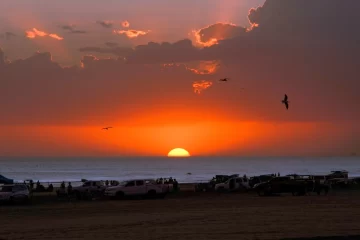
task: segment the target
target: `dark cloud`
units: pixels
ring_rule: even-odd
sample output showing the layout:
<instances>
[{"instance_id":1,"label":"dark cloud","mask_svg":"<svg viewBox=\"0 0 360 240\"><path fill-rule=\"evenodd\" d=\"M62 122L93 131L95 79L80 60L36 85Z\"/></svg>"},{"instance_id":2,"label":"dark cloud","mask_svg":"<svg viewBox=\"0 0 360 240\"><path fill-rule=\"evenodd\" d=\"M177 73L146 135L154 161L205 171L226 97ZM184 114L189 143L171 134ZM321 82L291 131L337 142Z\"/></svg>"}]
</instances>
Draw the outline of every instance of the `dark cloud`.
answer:
<instances>
[{"instance_id":1,"label":"dark cloud","mask_svg":"<svg viewBox=\"0 0 360 240\"><path fill-rule=\"evenodd\" d=\"M120 44L113 42L107 42L104 44L108 47L113 48L118 46Z\"/></svg>"},{"instance_id":2,"label":"dark cloud","mask_svg":"<svg viewBox=\"0 0 360 240\"><path fill-rule=\"evenodd\" d=\"M122 47L106 48L98 47L85 47L79 49L80 52L91 53L96 53L109 54L114 55L120 57L124 57L126 58L133 55L134 49L130 48Z\"/></svg>"},{"instance_id":3,"label":"dark cloud","mask_svg":"<svg viewBox=\"0 0 360 240\"><path fill-rule=\"evenodd\" d=\"M0 38L5 38L3 39L10 40L12 38L17 36L17 35L11 32L6 32L2 34L0 34Z\"/></svg>"},{"instance_id":4,"label":"dark cloud","mask_svg":"<svg viewBox=\"0 0 360 240\"><path fill-rule=\"evenodd\" d=\"M70 33L79 34L83 34L87 33L87 31L79 30L75 30Z\"/></svg>"},{"instance_id":5,"label":"dark cloud","mask_svg":"<svg viewBox=\"0 0 360 240\"><path fill-rule=\"evenodd\" d=\"M5 66L5 57L4 53L0 47L0 69Z\"/></svg>"},{"instance_id":6,"label":"dark cloud","mask_svg":"<svg viewBox=\"0 0 360 240\"><path fill-rule=\"evenodd\" d=\"M228 34L227 38L212 46L201 49L195 47L190 40L185 39L174 43L150 43L133 48L109 47L88 47L80 49L81 52L114 54L120 58L99 60L91 56L84 57L82 61L84 68L63 68L51 61L49 54L39 54L28 59L13 62L2 67L1 73L0 106L3 116L0 121L15 122L26 121L40 122L45 120L55 122L101 122L106 118L114 118L114 109L122 116L130 116L135 110L141 112L154 106L164 104L166 109L175 109L179 106L185 109L202 109L201 112L229 116L233 119L247 121L299 121L358 122L360 118L360 95L358 95L360 70L358 66L360 22L360 1L326 0L309 1L297 0L269 0L261 7L250 11L249 18L254 27L249 31L236 34ZM213 75L199 76L183 67L162 68L163 63L185 62L201 60L218 60L222 63L218 72ZM199 96L193 93L192 82L210 80L214 83ZM290 108L287 112L280 101L285 93L289 94ZM229 77L233 80L227 84L220 84L215 80L220 77ZM209 36L213 36L210 30L205 30Z\"/></svg>"},{"instance_id":7,"label":"dark cloud","mask_svg":"<svg viewBox=\"0 0 360 240\"><path fill-rule=\"evenodd\" d=\"M112 28L113 27L113 23L110 21L97 21L96 23L100 25L105 28Z\"/></svg>"},{"instance_id":8,"label":"dark cloud","mask_svg":"<svg viewBox=\"0 0 360 240\"><path fill-rule=\"evenodd\" d=\"M79 30L77 30L75 25L64 25L60 27L64 30L66 30L70 32L70 33L77 34L83 34L87 33L87 31Z\"/></svg>"},{"instance_id":9,"label":"dark cloud","mask_svg":"<svg viewBox=\"0 0 360 240\"><path fill-rule=\"evenodd\" d=\"M282 115L283 110L280 101L284 93L288 93L293 100L286 115L286 120L305 120L314 119L327 121L338 120L360 119L360 114L357 110L360 106L359 83L360 70L358 66L358 57L360 53L360 1L354 0L320 0L314 1L292 0L267 0L263 6L249 11L249 20L253 26L251 31L246 31L242 28L225 26L227 31L222 30L224 26L218 24L202 30L204 35L203 41L210 39L218 31L223 31L227 38L212 46L201 49L195 48L190 40L184 40L174 43L154 43L138 46L125 54L120 50L107 50L107 52L119 56L125 55L129 63L145 64L194 61L199 60L221 60L227 71L224 75L234 77L243 83L250 93L245 100L240 100L239 91L240 85L227 90L227 96L237 96L223 99L225 109L231 110L234 106L233 100L239 103L245 101L241 106L242 111L247 112L256 119L277 119L276 114ZM278 108L274 110L274 102L279 102ZM256 98L261 95L261 102ZM215 85L210 89L216 89Z\"/></svg>"},{"instance_id":10,"label":"dark cloud","mask_svg":"<svg viewBox=\"0 0 360 240\"><path fill-rule=\"evenodd\" d=\"M200 49L193 46L191 40L185 39L174 43L170 43L166 42L160 43L150 42L145 45L139 45L134 48L135 49L129 48L118 47L109 49L110 48L88 47L80 48L79 51L82 52L103 53L107 53L115 55L120 57L126 57L129 63L142 64L152 64L157 63L164 64L162 63L184 62L198 60L200 60Z\"/></svg>"},{"instance_id":11,"label":"dark cloud","mask_svg":"<svg viewBox=\"0 0 360 240\"><path fill-rule=\"evenodd\" d=\"M252 9L249 14L249 21L259 25L259 29L255 32L262 36L285 39L285 40L298 38L301 40L312 41L320 39L324 41L343 40L345 39L350 40L350 36L359 39L359 28L360 24L359 19L360 2L355 0L342 1L340 0L322 0L312 1L290 0L267 0L264 5L256 9Z\"/></svg>"},{"instance_id":12,"label":"dark cloud","mask_svg":"<svg viewBox=\"0 0 360 240\"><path fill-rule=\"evenodd\" d=\"M81 62L82 67L62 67L57 63L52 61L50 53L37 53L33 56L22 60L18 60L0 65L1 86L0 91L0 106L2 113L0 124L67 124L71 125L84 124L103 124L108 121L112 122L115 117L126 121L139 114L148 114L151 109L155 111L180 104L184 107L193 105L198 100L192 89L192 81L201 78L184 67L165 68L161 65L149 65L127 64L122 60L110 59L98 59L93 56L84 56ZM167 99L166 104L162 99Z\"/></svg>"},{"instance_id":13,"label":"dark cloud","mask_svg":"<svg viewBox=\"0 0 360 240\"><path fill-rule=\"evenodd\" d=\"M200 29L197 33L198 34L200 39L199 40L204 43L211 41L213 39L219 39L217 40L223 39L227 39L245 35L247 29L243 27L232 25L234 24L222 23L218 23L211 25L208 27Z\"/></svg>"}]
</instances>

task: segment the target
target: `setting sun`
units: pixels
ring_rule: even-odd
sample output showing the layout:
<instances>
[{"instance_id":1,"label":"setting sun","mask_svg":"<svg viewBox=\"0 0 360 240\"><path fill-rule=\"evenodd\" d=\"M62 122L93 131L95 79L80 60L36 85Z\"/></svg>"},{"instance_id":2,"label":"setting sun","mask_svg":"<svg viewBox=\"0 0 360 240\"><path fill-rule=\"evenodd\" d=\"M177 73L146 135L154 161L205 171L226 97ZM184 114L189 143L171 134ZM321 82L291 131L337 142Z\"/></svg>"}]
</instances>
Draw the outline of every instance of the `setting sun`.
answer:
<instances>
[{"instance_id":1,"label":"setting sun","mask_svg":"<svg viewBox=\"0 0 360 240\"><path fill-rule=\"evenodd\" d=\"M182 148L176 148L172 150L168 153L168 157L189 157L190 155L188 151Z\"/></svg>"}]
</instances>

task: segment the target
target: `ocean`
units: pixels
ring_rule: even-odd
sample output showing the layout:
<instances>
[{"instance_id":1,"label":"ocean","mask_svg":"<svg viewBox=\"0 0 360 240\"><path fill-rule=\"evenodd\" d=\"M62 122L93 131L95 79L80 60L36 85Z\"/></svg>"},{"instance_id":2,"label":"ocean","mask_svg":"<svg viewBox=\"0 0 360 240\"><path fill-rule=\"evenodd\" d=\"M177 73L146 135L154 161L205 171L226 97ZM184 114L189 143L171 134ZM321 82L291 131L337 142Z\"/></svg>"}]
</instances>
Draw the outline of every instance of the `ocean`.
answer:
<instances>
[{"instance_id":1,"label":"ocean","mask_svg":"<svg viewBox=\"0 0 360 240\"><path fill-rule=\"evenodd\" d=\"M263 174L279 173L283 175L296 173L299 174L327 174L334 170L345 170L349 171L349 177L360 176L360 157L324 157L320 158L288 157L192 157L188 158L146 157L65 157L34 158L30 157L12 158L0 157L0 174L16 181L22 181L28 179L43 182L78 181L82 179L95 180L117 180L119 181L138 178L149 178L172 177L176 179L181 183L190 183L207 181L217 174L237 174L251 176Z\"/></svg>"}]
</instances>

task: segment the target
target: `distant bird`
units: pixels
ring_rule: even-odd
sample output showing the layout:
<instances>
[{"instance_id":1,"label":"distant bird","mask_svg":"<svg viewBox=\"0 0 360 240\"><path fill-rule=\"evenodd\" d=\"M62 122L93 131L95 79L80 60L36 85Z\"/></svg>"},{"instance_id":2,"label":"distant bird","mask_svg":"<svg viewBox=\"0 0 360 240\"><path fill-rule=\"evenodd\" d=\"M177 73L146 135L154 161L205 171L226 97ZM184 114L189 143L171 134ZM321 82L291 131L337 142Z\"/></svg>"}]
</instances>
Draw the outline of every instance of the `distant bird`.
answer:
<instances>
[{"instance_id":1,"label":"distant bird","mask_svg":"<svg viewBox=\"0 0 360 240\"><path fill-rule=\"evenodd\" d=\"M224 78L222 79L218 80L224 82L225 82L229 80L229 78Z\"/></svg>"},{"instance_id":2,"label":"distant bird","mask_svg":"<svg viewBox=\"0 0 360 240\"><path fill-rule=\"evenodd\" d=\"M101 129L104 130L109 130L110 128L114 128L112 127L105 127Z\"/></svg>"},{"instance_id":3,"label":"distant bird","mask_svg":"<svg viewBox=\"0 0 360 240\"><path fill-rule=\"evenodd\" d=\"M287 110L289 108L289 104L288 97L285 93L285 96L283 100L282 101L283 104L285 104Z\"/></svg>"}]
</instances>

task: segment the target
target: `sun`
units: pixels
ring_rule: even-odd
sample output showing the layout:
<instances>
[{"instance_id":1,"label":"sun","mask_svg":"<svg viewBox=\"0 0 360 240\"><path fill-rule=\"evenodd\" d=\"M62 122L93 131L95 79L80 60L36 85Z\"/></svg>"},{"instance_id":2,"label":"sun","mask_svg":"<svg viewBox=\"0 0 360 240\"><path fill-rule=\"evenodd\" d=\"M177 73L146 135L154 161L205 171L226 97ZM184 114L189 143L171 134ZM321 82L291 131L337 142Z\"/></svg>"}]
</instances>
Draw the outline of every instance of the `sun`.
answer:
<instances>
[{"instance_id":1,"label":"sun","mask_svg":"<svg viewBox=\"0 0 360 240\"><path fill-rule=\"evenodd\" d=\"M176 149L172 149L168 154L168 157L190 157L190 155L188 151L182 148L174 148Z\"/></svg>"}]
</instances>

